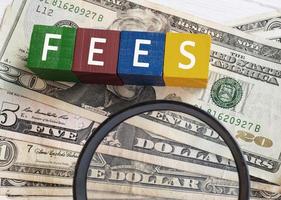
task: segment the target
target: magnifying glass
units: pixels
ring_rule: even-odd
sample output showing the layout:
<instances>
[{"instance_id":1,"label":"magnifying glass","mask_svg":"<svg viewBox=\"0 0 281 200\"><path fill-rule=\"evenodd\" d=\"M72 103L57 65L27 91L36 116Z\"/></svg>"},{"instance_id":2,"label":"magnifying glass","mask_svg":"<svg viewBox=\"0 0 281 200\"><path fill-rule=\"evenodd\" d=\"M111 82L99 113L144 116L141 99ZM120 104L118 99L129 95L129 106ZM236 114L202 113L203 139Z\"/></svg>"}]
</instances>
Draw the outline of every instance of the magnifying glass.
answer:
<instances>
[{"instance_id":1,"label":"magnifying glass","mask_svg":"<svg viewBox=\"0 0 281 200\"><path fill-rule=\"evenodd\" d=\"M106 199L217 199L230 199L249 200L250 191L250 185L248 169L242 153L238 145L229 132L214 118L206 112L198 108L191 105L179 102L162 100L157 100L138 104L125 109L117 113L112 115L97 128L87 141L80 154L75 170L73 186L74 200L99 199L104 192ZM137 117L146 117L150 116L161 118L163 122L172 121L171 125L174 129L181 128L188 133L194 134L199 133L208 133L217 134L229 149L234 159L228 159L194 147L191 144L197 141L191 141L190 144L182 143L177 140L166 138L161 134L157 134L157 131L153 132L147 131L148 124L144 124L142 128L137 128L125 122ZM215 146L210 146L210 148L215 148Z\"/></svg>"}]
</instances>

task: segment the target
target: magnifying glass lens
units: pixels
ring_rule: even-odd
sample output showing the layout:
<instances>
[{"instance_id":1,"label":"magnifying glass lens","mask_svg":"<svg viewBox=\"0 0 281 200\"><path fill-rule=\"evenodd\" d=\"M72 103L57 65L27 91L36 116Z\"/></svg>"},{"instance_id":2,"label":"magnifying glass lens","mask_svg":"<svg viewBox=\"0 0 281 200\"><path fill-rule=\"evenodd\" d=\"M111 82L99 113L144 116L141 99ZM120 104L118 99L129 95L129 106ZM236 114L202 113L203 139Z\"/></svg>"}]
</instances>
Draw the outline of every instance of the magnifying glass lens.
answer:
<instances>
[{"instance_id":1,"label":"magnifying glass lens","mask_svg":"<svg viewBox=\"0 0 281 200\"><path fill-rule=\"evenodd\" d=\"M197 199L221 199L226 200L238 199L239 191L239 185L237 169L234 159L228 146L215 130L200 119L194 116L181 112L177 112L169 110L154 110L131 117L107 132L106 136L99 145L93 156L88 170L87 181L87 199L188 199L192 200Z\"/></svg>"}]
</instances>

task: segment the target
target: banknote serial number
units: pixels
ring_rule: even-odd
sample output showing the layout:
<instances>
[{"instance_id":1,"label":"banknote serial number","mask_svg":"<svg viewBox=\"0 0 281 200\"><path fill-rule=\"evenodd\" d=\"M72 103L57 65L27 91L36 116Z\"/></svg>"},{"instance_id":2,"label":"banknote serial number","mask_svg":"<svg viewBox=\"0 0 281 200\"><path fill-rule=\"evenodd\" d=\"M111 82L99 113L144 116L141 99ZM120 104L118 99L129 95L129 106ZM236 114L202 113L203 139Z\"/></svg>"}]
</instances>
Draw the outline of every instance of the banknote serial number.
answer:
<instances>
[{"instance_id":1,"label":"banknote serial number","mask_svg":"<svg viewBox=\"0 0 281 200\"><path fill-rule=\"evenodd\" d=\"M252 123L245 120L241 120L240 118L232 116L229 115L221 112L217 112L217 111L211 109L207 109L207 112L213 116L220 121L222 121L222 122L237 126L250 131L255 131L253 132L259 133L261 130L261 125Z\"/></svg>"},{"instance_id":2,"label":"banknote serial number","mask_svg":"<svg viewBox=\"0 0 281 200\"><path fill-rule=\"evenodd\" d=\"M253 143L261 147L268 148L272 147L274 142L270 139L256 134L261 132L261 125L246 121L247 120L242 120L239 118L232 116L229 115L222 112L218 112L214 110L210 109L205 109L209 114L213 116L220 121L226 123L233 125L237 127L243 128L245 130L240 130L235 134L235 138L239 140L243 140L245 142L249 143ZM195 106L199 108L204 109L200 106L196 104ZM250 132L255 132L254 134Z\"/></svg>"},{"instance_id":3,"label":"banknote serial number","mask_svg":"<svg viewBox=\"0 0 281 200\"><path fill-rule=\"evenodd\" d=\"M61 0L39 0L42 2L48 5L50 5L56 8L62 9L72 13L74 13L81 16L86 16L84 17L90 18L99 22L102 22L104 18L104 16L103 15L88 9L82 8L84 7L77 6L73 4L65 2Z\"/></svg>"}]
</instances>

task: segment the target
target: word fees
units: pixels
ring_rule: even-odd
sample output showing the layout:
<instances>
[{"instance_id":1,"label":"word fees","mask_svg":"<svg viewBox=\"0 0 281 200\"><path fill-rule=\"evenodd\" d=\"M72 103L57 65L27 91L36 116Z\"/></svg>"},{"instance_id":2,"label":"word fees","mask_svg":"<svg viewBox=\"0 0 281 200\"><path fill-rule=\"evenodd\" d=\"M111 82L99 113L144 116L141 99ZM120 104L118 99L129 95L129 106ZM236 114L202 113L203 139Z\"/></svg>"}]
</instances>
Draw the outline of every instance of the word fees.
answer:
<instances>
[{"instance_id":1,"label":"word fees","mask_svg":"<svg viewBox=\"0 0 281 200\"><path fill-rule=\"evenodd\" d=\"M125 84L130 85L178 86L195 87L199 88L207 86L208 79L210 50L211 40L210 36L203 34L169 33L125 31L103 30L95 29L59 27L51 26L35 25L33 29L30 46L27 67L40 77L49 80L78 82L100 84L121 85Z\"/></svg>"}]
</instances>

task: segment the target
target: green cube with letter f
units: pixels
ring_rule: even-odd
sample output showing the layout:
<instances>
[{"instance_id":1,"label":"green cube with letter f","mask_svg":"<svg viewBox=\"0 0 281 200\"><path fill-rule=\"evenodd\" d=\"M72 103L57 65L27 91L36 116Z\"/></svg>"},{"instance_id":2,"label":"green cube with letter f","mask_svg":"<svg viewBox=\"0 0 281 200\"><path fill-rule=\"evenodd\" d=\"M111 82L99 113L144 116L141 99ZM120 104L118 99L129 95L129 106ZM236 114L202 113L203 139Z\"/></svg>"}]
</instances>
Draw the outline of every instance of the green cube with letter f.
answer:
<instances>
[{"instance_id":1,"label":"green cube with letter f","mask_svg":"<svg viewBox=\"0 0 281 200\"><path fill-rule=\"evenodd\" d=\"M33 29L30 46L29 53L28 61L27 65L30 70L34 72L42 78L50 80L71 81L76 82L78 81L75 75L73 74L72 69L73 56L75 44L76 33L76 29L72 28L64 27L57 27L49 26L35 25Z\"/></svg>"}]
</instances>

